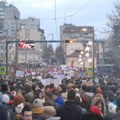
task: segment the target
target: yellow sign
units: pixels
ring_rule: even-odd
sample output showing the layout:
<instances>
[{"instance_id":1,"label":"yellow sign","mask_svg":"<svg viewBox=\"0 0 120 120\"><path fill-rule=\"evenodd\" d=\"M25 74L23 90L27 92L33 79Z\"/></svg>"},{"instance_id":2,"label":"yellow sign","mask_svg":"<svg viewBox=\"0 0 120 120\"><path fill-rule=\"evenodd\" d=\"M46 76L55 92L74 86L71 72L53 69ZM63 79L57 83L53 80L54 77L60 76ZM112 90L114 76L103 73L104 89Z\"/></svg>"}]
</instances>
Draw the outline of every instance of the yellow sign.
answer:
<instances>
[{"instance_id":1,"label":"yellow sign","mask_svg":"<svg viewBox=\"0 0 120 120\"><path fill-rule=\"evenodd\" d=\"M0 74L6 74L6 66L0 66Z\"/></svg>"},{"instance_id":2,"label":"yellow sign","mask_svg":"<svg viewBox=\"0 0 120 120\"><path fill-rule=\"evenodd\" d=\"M93 73L92 65L91 67L90 65L87 69L87 73L90 75L94 74Z\"/></svg>"}]
</instances>

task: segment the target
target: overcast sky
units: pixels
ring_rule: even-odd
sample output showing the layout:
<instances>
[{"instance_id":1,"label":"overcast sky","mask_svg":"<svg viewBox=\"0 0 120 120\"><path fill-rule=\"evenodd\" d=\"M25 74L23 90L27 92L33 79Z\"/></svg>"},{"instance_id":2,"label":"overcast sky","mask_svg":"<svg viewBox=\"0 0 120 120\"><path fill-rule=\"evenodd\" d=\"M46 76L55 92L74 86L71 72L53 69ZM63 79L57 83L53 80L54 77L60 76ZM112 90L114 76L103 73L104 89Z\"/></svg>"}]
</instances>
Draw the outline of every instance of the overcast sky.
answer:
<instances>
[{"instance_id":1,"label":"overcast sky","mask_svg":"<svg viewBox=\"0 0 120 120\"><path fill-rule=\"evenodd\" d=\"M50 33L53 33L54 35L54 39L59 39L59 26L66 22L67 23L71 23L78 26L84 26L82 25L89 26L94 26L96 31L102 31L100 30L104 27L107 20L107 14L111 14L113 9L113 3L117 1L115 0L7 0L7 2L12 4L18 8L21 14L21 18L27 18L29 17L40 18L40 22L41 28L45 30L46 37L47 39L51 39L51 36L46 36ZM104 36L97 32L96 35L97 38ZM56 19L53 18L57 17L56 18Z\"/></svg>"}]
</instances>

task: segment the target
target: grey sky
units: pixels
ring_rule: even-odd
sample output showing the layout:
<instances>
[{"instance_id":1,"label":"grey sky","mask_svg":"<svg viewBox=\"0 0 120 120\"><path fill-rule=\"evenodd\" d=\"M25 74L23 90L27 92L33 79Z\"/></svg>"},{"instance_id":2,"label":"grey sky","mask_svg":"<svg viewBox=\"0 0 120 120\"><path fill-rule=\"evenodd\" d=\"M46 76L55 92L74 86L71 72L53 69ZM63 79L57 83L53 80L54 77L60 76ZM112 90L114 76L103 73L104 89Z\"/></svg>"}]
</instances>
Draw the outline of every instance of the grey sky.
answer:
<instances>
[{"instance_id":1,"label":"grey sky","mask_svg":"<svg viewBox=\"0 0 120 120\"><path fill-rule=\"evenodd\" d=\"M27 18L29 17L40 18L41 26L41 28L45 30L45 34L46 34L47 39L51 39L50 35L48 38L47 36L49 33L53 33L55 39L59 39L59 26L63 24L65 22L74 24L79 26L82 25L90 25L95 26L96 31L97 30L101 30L104 27L107 20L107 14L112 14L113 4L117 0L7 0L8 3L11 3L16 6L19 10L21 14L21 18ZM57 19L55 21L55 1L56 1L56 17ZM95 35L99 36L103 36L99 34L101 33L96 32L98 33ZM53 18L54 19L49 19L49 18ZM46 18L48 19L43 19ZM64 18L61 18L62 17Z\"/></svg>"}]
</instances>

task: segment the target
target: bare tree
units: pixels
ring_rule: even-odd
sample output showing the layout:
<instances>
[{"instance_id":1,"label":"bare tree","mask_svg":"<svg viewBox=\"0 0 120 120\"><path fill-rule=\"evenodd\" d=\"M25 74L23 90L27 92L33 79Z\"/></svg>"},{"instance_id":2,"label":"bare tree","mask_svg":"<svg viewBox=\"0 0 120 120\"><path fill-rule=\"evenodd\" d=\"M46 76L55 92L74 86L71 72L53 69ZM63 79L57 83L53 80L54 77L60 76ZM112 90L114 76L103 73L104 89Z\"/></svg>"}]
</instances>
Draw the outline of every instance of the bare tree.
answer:
<instances>
[{"instance_id":1,"label":"bare tree","mask_svg":"<svg viewBox=\"0 0 120 120\"><path fill-rule=\"evenodd\" d=\"M114 6L114 10L112 10L112 14L107 16L108 18L108 23L107 24L113 31L115 26L120 26L120 3L118 2L113 4Z\"/></svg>"},{"instance_id":2,"label":"bare tree","mask_svg":"<svg viewBox=\"0 0 120 120\"><path fill-rule=\"evenodd\" d=\"M53 57L54 55L54 50L52 45L50 44L48 44L45 50L44 55L44 59L48 59Z\"/></svg>"},{"instance_id":3,"label":"bare tree","mask_svg":"<svg viewBox=\"0 0 120 120\"><path fill-rule=\"evenodd\" d=\"M63 62L64 60L64 51L62 46L60 45L56 48L55 53L55 58L58 60L56 61Z\"/></svg>"},{"instance_id":4,"label":"bare tree","mask_svg":"<svg viewBox=\"0 0 120 120\"><path fill-rule=\"evenodd\" d=\"M112 52L113 52L114 64L119 65L120 65L120 55L119 57L120 51L120 47L119 49L120 43L120 2L115 3L113 4L114 6L114 11L113 9L111 14L106 17L108 17L108 21L107 26L110 27L108 28L112 30L112 39L109 45L110 45Z\"/></svg>"}]
</instances>

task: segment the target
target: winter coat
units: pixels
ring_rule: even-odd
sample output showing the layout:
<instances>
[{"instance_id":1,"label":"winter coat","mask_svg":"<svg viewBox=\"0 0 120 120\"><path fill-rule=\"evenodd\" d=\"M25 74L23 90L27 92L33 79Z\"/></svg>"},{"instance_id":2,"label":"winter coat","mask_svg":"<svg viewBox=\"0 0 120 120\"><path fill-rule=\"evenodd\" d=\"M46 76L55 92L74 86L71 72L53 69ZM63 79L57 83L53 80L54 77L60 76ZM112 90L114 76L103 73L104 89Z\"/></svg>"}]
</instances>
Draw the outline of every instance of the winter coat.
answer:
<instances>
[{"instance_id":1,"label":"winter coat","mask_svg":"<svg viewBox=\"0 0 120 120\"><path fill-rule=\"evenodd\" d=\"M63 97L59 96L55 101L55 107L56 109L60 107L60 106L64 104L64 100Z\"/></svg>"},{"instance_id":2,"label":"winter coat","mask_svg":"<svg viewBox=\"0 0 120 120\"><path fill-rule=\"evenodd\" d=\"M113 119L115 115L114 113L107 113L106 118L106 120L113 120Z\"/></svg>"},{"instance_id":3,"label":"winter coat","mask_svg":"<svg viewBox=\"0 0 120 120\"><path fill-rule=\"evenodd\" d=\"M112 119L113 120L120 120L120 111L118 111L114 116Z\"/></svg>"},{"instance_id":4,"label":"winter coat","mask_svg":"<svg viewBox=\"0 0 120 120\"><path fill-rule=\"evenodd\" d=\"M43 120L43 115L44 111L43 108L40 107L36 108L38 107L33 107L32 110L33 115L32 113L33 120Z\"/></svg>"},{"instance_id":5,"label":"winter coat","mask_svg":"<svg viewBox=\"0 0 120 120\"><path fill-rule=\"evenodd\" d=\"M3 120L8 120L8 115L7 110L5 106L1 104L0 107L0 119Z\"/></svg>"},{"instance_id":6,"label":"winter coat","mask_svg":"<svg viewBox=\"0 0 120 120\"><path fill-rule=\"evenodd\" d=\"M57 109L57 116L62 118L59 120L81 120L82 113L80 108L79 108L75 102L70 101L66 101L65 104Z\"/></svg>"},{"instance_id":7,"label":"winter coat","mask_svg":"<svg viewBox=\"0 0 120 120\"><path fill-rule=\"evenodd\" d=\"M6 119L8 120L11 119L9 120L13 120L14 116L14 112L13 111L8 104L7 104L3 102L2 104L5 108L7 112L8 119Z\"/></svg>"}]
</instances>

